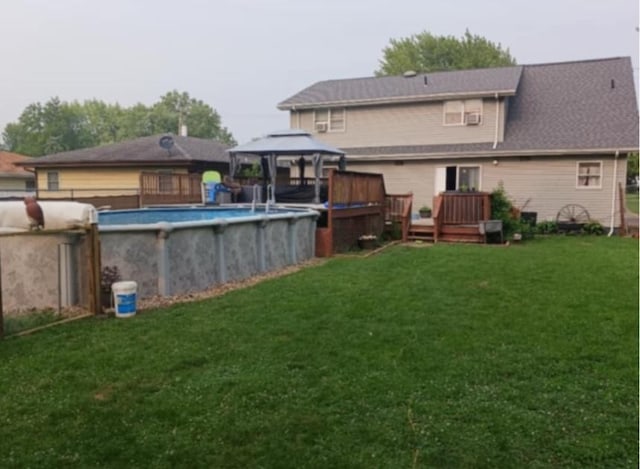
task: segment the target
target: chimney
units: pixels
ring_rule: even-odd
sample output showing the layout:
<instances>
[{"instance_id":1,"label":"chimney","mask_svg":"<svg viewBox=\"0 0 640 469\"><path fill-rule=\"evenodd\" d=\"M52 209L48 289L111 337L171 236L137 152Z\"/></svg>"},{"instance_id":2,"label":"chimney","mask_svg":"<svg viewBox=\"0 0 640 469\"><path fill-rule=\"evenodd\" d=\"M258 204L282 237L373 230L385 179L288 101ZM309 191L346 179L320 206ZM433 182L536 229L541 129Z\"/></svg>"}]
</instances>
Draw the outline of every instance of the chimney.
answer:
<instances>
[{"instance_id":1,"label":"chimney","mask_svg":"<svg viewBox=\"0 0 640 469\"><path fill-rule=\"evenodd\" d=\"M424 85L427 86L428 84L428 79L427 75L424 75Z\"/></svg>"},{"instance_id":2,"label":"chimney","mask_svg":"<svg viewBox=\"0 0 640 469\"><path fill-rule=\"evenodd\" d=\"M184 124L180 126L180 136L185 137L189 136L188 135L188 132L187 125Z\"/></svg>"}]
</instances>

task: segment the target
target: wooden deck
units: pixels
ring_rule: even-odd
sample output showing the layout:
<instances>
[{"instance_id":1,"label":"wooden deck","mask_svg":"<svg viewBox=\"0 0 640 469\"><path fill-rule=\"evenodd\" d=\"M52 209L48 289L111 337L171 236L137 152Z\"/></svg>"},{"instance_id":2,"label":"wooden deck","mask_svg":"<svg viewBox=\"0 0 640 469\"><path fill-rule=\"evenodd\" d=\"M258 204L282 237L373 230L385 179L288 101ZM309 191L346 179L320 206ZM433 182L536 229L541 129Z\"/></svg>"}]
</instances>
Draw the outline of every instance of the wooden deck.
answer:
<instances>
[{"instance_id":1,"label":"wooden deck","mask_svg":"<svg viewBox=\"0 0 640 469\"><path fill-rule=\"evenodd\" d=\"M412 220L408 230L408 240L420 240L428 242L451 242L474 243L484 243L486 238L480 227L481 221L490 219L490 199L488 193L451 193L445 192L434 198L434 205L433 218L427 219Z\"/></svg>"}]
</instances>

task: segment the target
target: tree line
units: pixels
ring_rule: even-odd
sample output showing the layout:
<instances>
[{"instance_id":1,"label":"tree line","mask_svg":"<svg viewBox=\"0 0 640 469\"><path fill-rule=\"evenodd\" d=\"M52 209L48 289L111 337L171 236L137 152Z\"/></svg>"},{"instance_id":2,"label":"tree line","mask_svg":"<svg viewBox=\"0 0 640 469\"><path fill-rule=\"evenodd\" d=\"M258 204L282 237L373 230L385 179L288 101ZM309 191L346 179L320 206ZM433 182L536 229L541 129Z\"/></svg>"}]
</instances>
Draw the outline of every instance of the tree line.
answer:
<instances>
[{"instance_id":1,"label":"tree line","mask_svg":"<svg viewBox=\"0 0 640 469\"><path fill-rule=\"evenodd\" d=\"M39 156L77 149L103 145L161 133L178 133L181 124L187 125L189 136L215 139L231 145L237 144L230 131L222 126L219 114L209 105L200 100L190 97L188 93L174 90L163 95L159 101L150 106L139 103L130 107L125 107L96 100L65 102L55 97L43 104L38 102L28 105L20 115L17 122L7 124L2 134L4 145L9 151L30 156Z\"/></svg>"}]
</instances>

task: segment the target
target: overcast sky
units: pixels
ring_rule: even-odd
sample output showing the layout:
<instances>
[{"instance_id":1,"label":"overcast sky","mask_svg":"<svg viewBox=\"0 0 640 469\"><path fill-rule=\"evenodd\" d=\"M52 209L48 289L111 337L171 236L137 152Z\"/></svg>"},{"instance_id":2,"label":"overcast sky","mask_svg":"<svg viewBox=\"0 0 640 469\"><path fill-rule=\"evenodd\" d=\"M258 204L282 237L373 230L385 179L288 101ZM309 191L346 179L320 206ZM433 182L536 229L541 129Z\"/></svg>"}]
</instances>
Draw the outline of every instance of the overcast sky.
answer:
<instances>
[{"instance_id":1,"label":"overcast sky","mask_svg":"<svg viewBox=\"0 0 640 469\"><path fill-rule=\"evenodd\" d=\"M465 28L507 48L520 64L554 62L630 55L638 81L639 0L315 0L3 0L0 10L0 132L8 122L16 121L26 106L56 96L65 101L96 99L128 106L140 102L149 106L170 90L184 91L214 107L239 143L288 126L287 113L276 109L277 103L319 80L372 76L389 40L427 31L437 35L463 36Z\"/></svg>"}]
</instances>

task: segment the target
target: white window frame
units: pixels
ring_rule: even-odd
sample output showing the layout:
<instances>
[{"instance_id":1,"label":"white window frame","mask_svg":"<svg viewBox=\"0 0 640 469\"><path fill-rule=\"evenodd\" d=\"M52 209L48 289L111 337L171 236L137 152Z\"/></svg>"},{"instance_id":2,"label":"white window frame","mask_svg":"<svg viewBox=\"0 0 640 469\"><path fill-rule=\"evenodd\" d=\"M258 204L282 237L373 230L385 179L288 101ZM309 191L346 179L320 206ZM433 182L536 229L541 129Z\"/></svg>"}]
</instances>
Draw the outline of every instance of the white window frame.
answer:
<instances>
[{"instance_id":1,"label":"white window frame","mask_svg":"<svg viewBox=\"0 0 640 469\"><path fill-rule=\"evenodd\" d=\"M443 116L442 121L444 126L467 126L467 115L475 112L479 112L480 120L477 125L483 125L483 99L468 99L466 100L454 100L444 101L443 106ZM446 114L454 114L454 112L447 112L448 108L451 108L459 105L460 111L459 110L460 118L459 122L451 123L447 123Z\"/></svg>"},{"instance_id":2,"label":"white window frame","mask_svg":"<svg viewBox=\"0 0 640 469\"><path fill-rule=\"evenodd\" d=\"M346 132L346 121L347 119L346 108L323 108L321 109L314 110L314 129L317 129L317 124L322 123L326 124L327 128L327 132ZM342 123L343 123L341 127L335 127L334 124L335 120L332 116L335 112L335 114L342 113ZM319 121L318 115L319 113L326 114L326 119L320 119Z\"/></svg>"},{"instance_id":3,"label":"white window frame","mask_svg":"<svg viewBox=\"0 0 640 469\"><path fill-rule=\"evenodd\" d=\"M604 166L602 160L593 160L589 161L576 161L576 189L583 190L593 190L602 189L602 182L604 174ZM580 170L581 165L588 165L592 167L597 164L599 168L599 172L595 175L588 173L581 173ZM580 177L587 177L588 184L581 183ZM588 178L597 178L597 184L595 185L590 182Z\"/></svg>"},{"instance_id":4,"label":"white window frame","mask_svg":"<svg viewBox=\"0 0 640 469\"><path fill-rule=\"evenodd\" d=\"M456 184L456 190L460 191L460 173L462 168L470 168L478 170L478 187L472 188L469 187L467 190L469 191L473 190L477 192L482 190L482 165L476 164L478 165L467 164L462 165L457 165Z\"/></svg>"},{"instance_id":5,"label":"white window frame","mask_svg":"<svg viewBox=\"0 0 640 469\"><path fill-rule=\"evenodd\" d=\"M47 190L50 191L58 191L60 190L59 185L59 172L57 171L47 171Z\"/></svg>"}]
</instances>

